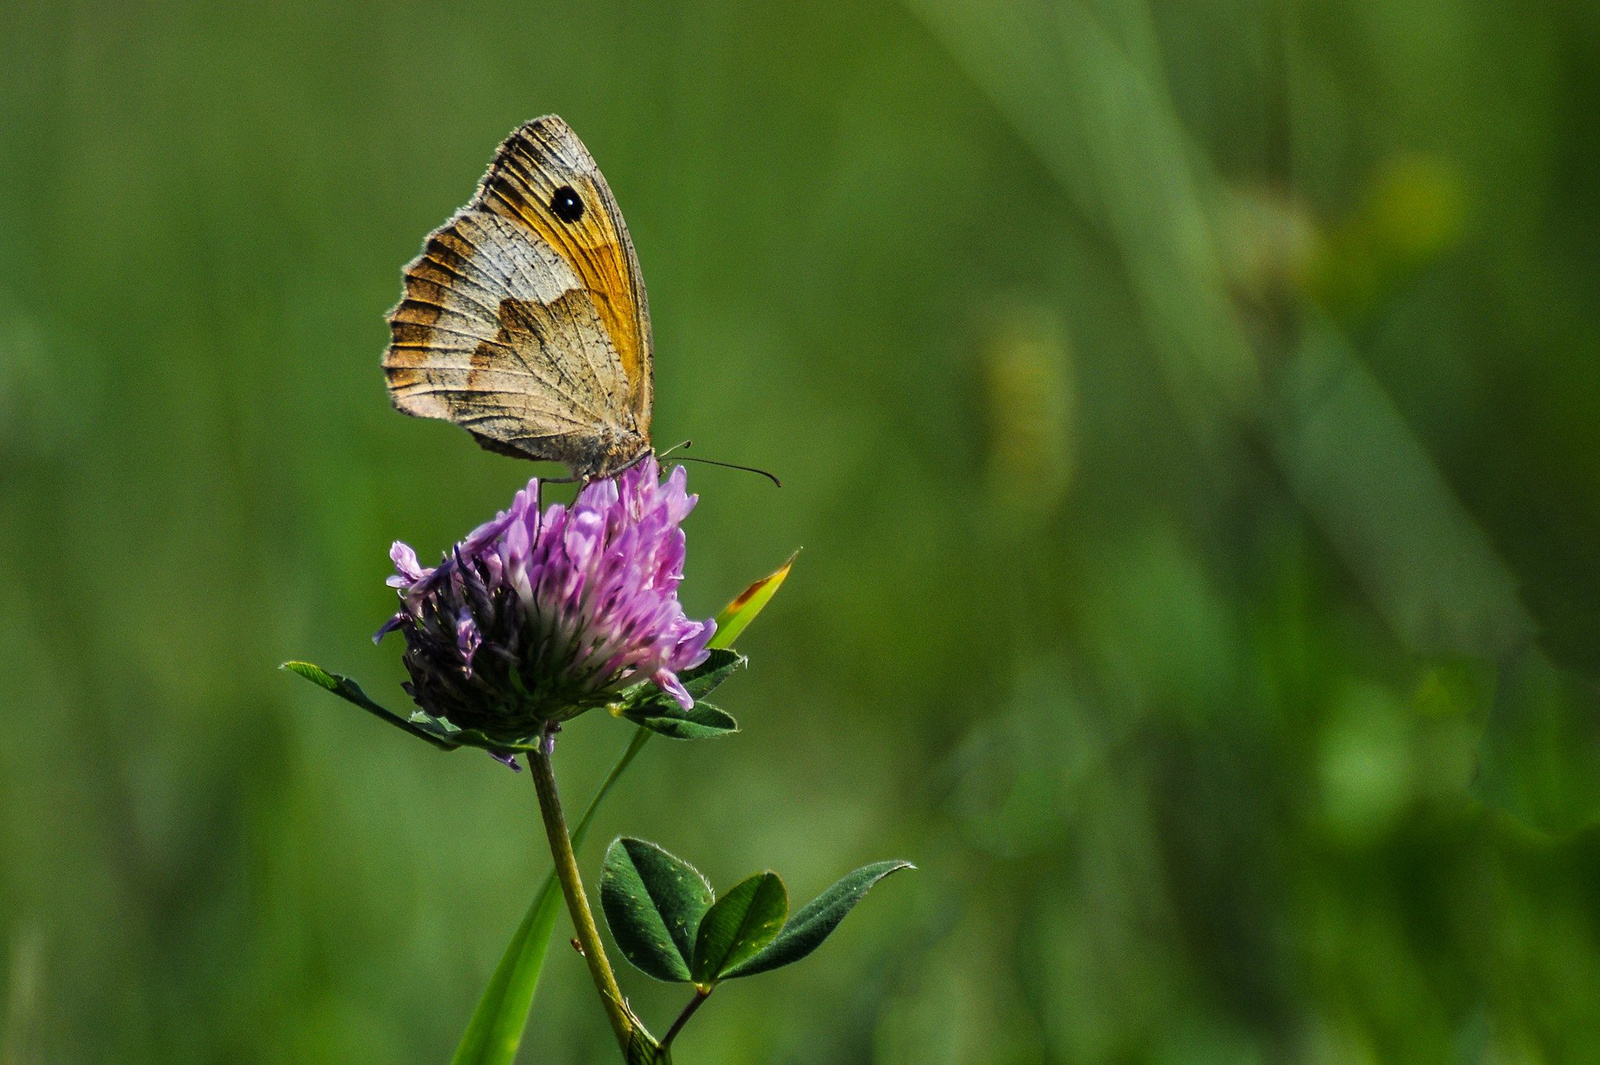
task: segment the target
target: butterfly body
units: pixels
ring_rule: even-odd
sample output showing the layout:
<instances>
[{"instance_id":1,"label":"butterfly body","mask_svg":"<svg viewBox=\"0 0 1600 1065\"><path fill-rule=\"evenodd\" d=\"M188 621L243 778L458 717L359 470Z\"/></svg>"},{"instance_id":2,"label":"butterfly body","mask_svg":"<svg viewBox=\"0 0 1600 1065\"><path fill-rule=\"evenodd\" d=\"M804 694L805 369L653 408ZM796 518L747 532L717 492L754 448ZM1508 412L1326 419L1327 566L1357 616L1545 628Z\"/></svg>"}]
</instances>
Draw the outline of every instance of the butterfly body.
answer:
<instances>
[{"instance_id":1,"label":"butterfly body","mask_svg":"<svg viewBox=\"0 0 1600 1065\"><path fill-rule=\"evenodd\" d=\"M517 128L501 146L472 200L425 240L422 253L405 268L402 300L390 313L391 341L383 362L392 403L405 414L449 420L467 429L481 445L496 452L565 464L583 480L611 476L650 453L653 357L647 301L636 255L612 193L586 148L561 118L548 115Z\"/></svg>"}]
</instances>

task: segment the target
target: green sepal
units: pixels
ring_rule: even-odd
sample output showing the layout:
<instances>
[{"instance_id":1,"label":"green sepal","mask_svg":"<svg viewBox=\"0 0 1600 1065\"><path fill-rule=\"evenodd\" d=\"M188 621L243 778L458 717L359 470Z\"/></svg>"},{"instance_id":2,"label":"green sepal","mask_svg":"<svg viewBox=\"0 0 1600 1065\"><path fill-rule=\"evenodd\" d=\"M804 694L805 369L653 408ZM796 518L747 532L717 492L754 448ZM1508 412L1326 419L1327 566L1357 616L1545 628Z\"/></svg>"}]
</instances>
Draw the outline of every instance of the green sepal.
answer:
<instances>
[{"instance_id":1,"label":"green sepal","mask_svg":"<svg viewBox=\"0 0 1600 1065\"><path fill-rule=\"evenodd\" d=\"M703 698L723 683L737 669L748 661L735 651L715 648L701 665L680 674L679 679L696 703L689 710L682 709L675 698L650 681L641 682L627 689L612 707L612 712L651 730L678 739L697 739L723 735L738 730L737 722L720 708L700 703Z\"/></svg>"},{"instance_id":2,"label":"green sepal","mask_svg":"<svg viewBox=\"0 0 1600 1065\"><path fill-rule=\"evenodd\" d=\"M625 958L646 974L666 982L691 982L690 961L699 924L715 898L709 883L693 866L651 842L620 836L607 849L600 883L602 907L612 936Z\"/></svg>"},{"instance_id":3,"label":"green sepal","mask_svg":"<svg viewBox=\"0 0 1600 1065\"><path fill-rule=\"evenodd\" d=\"M709 650L706 661L679 675L680 682L694 700L698 700L708 695L729 678L735 670L747 665L747 658L728 647ZM671 696L650 684L657 697L672 700Z\"/></svg>"},{"instance_id":4,"label":"green sepal","mask_svg":"<svg viewBox=\"0 0 1600 1065\"><path fill-rule=\"evenodd\" d=\"M768 871L747 878L718 899L700 921L691 966L693 981L697 986L708 987L771 943L783 927L788 911L788 895L782 880L775 873Z\"/></svg>"},{"instance_id":5,"label":"green sepal","mask_svg":"<svg viewBox=\"0 0 1600 1065\"><path fill-rule=\"evenodd\" d=\"M453 750L467 742L464 731L420 711L413 714L409 720L383 707L368 697L354 681L308 662L288 661L281 666L410 734L446 750Z\"/></svg>"},{"instance_id":6,"label":"green sepal","mask_svg":"<svg viewBox=\"0 0 1600 1065\"><path fill-rule=\"evenodd\" d=\"M652 706L652 712L624 711L623 715L641 727L670 738L684 740L713 738L739 731L738 723L732 716L709 702L697 701L688 711L669 700L670 706Z\"/></svg>"},{"instance_id":7,"label":"green sepal","mask_svg":"<svg viewBox=\"0 0 1600 1065\"><path fill-rule=\"evenodd\" d=\"M866 866L849 873L796 913L769 944L747 960L729 967L722 978L744 977L769 971L801 960L817 948L876 883L899 870L915 867L905 861L885 861Z\"/></svg>"},{"instance_id":8,"label":"green sepal","mask_svg":"<svg viewBox=\"0 0 1600 1065\"><path fill-rule=\"evenodd\" d=\"M537 748L538 737L534 736L512 741L492 739L477 729L463 729L443 718L433 716L419 709L406 718L377 704L352 680L311 663L299 661L287 661L281 666L395 726L444 750L472 747L495 751L529 751Z\"/></svg>"}]
</instances>

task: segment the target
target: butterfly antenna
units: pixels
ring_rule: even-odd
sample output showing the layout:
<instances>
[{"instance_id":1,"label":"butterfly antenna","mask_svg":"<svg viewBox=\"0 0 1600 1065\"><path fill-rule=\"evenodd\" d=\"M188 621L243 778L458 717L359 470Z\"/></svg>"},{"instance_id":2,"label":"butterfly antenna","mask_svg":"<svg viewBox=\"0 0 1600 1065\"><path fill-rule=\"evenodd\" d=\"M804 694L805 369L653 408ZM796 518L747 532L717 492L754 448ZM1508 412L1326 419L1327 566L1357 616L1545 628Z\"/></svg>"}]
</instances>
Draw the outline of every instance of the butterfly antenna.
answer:
<instances>
[{"instance_id":1,"label":"butterfly antenna","mask_svg":"<svg viewBox=\"0 0 1600 1065\"><path fill-rule=\"evenodd\" d=\"M696 462L758 474L771 480L774 485L781 488L782 484L778 477L772 473L764 469L718 461L694 456L680 456L678 461ZM659 459L664 459L675 451L689 449L693 443L692 439L686 439L657 454Z\"/></svg>"},{"instance_id":2,"label":"butterfly antenna","mask_svg":"<svg viewBox=\"0 0 1600 1065\"><path fill-rule=\"evenodd\" d=\"M680 456L677 461L684 462L697 462L737 470L754 473L767 478L776 486L781 488L782 484L778 477L769 471L760 468L724 462L693 456Z\"/></svg>"}]
</instances>

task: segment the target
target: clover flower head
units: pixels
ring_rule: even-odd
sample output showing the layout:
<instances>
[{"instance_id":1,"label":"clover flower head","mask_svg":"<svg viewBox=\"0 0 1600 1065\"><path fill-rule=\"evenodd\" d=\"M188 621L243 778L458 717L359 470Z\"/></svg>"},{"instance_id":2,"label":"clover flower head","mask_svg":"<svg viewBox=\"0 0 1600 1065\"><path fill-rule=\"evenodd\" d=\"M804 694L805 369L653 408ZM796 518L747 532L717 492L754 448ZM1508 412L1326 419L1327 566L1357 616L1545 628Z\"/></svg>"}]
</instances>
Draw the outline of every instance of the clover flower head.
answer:
<instances>
[{"instance_id":1,"label":"clover flower head","mask_svg":"<svg viewBox=\"0 0 1600 1065\"><path fill-rule=\"evenodd\" d=\"M397 573L387 582L398 590L402 606L375 638L399 629L406 641L407 690L424 711L463 729L475 729L493 743L523 743L549 725L611 701L623 687L651 680L687 710L694 702L677 674L705 662L716 623L688 619L676 595L687 551L681 524L698 499L686 493L686 473L680 465L664 480L652 455L615 477L586 484L570 506L555 504L540 512L538 479L517 494L510 508L469 534L433 568L422 568L412 547L396 541L390 553Z\"/></svg>"}]
</instances>

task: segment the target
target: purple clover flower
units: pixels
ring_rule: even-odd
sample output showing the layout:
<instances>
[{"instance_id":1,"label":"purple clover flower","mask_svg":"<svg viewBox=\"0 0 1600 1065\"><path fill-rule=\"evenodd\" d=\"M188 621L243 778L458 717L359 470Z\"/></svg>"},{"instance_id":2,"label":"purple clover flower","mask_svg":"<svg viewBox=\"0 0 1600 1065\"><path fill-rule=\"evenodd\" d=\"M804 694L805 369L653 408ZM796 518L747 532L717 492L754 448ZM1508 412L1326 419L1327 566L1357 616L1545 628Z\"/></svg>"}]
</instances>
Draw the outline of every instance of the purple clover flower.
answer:
<instances>
[{"instance_id":1,"label":"purple clover flower","mask_svg":"<svg viewBox=\"0 0 1600 1065\"><path fill-rule=\"evenodd\" d=\"M615 477L587 484L570 507L556 504L539 513L539 480L518 492L510 508L475 530L432 569L422 568L412 547L397 541L390 552L398 573L387 582L398 589L402 606L374 639L398 628L406 639L407 691L423 710L458 727L480 731L491 743L516 744L529 740L545 727L611 701L625 686L651 680L687 710L694 703L677 674L705 662L715 622L688 619L677 597L687 545L680 524L698 500L685 492L686 474L680 465L663 484L654 455Z\"/></svg>"}]
</instances>

